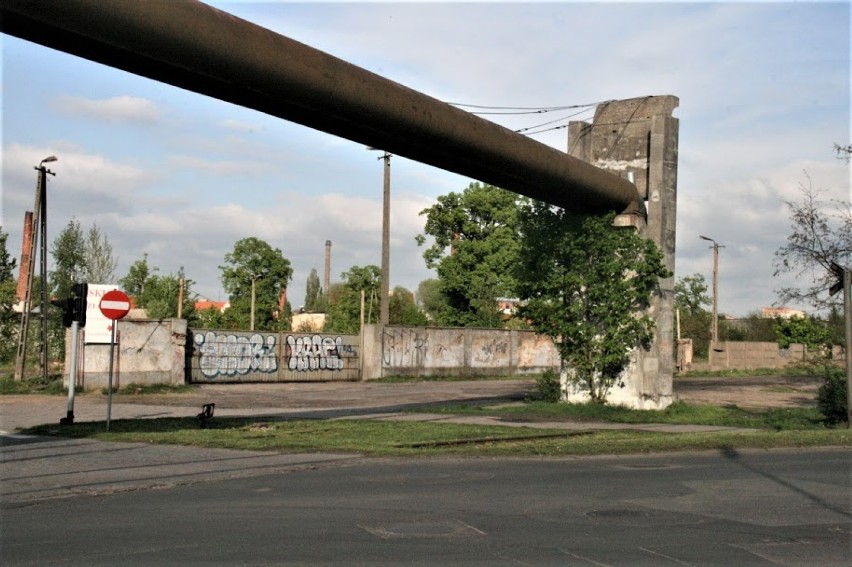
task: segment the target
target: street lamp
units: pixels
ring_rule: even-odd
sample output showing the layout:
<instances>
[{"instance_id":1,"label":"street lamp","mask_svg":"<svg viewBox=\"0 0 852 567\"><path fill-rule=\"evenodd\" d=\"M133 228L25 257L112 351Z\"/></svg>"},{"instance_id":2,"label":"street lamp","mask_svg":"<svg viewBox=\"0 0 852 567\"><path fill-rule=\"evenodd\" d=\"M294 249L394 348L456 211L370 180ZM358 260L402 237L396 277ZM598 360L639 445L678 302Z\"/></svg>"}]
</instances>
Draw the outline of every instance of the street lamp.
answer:
<instances>
[{"instance_id":1,"label":"street lamp","mask_svg":"<svg viewBox=\"0 0 852 567\"><path fill-rule=\"evenodd\" d=\"M383 203L382 246L381 284L380 297L380 325L385 326L389 324L389 235L390 231L389 227L390 223L390 162L391 154L385 151L382 156L378 158L385 160L384 169ZM376 148L369 147L367 149L375 152Z\"/></svg>"},{"instance_id":2,"label":"street lamp","mask_svg":"<svg viewBox=\"0 0 852 567\"><path fill-rule=\"evenodd\" d=\"M721 246L713 239L699 234L699 238L713 243L714 257L712 281L713 294L712 315L712 325L711 348L715 349L718 342L718 268L719 248L725 246Z\"/></svg>"},{"instance_id":3,"label":"street lamp","mask_svg":"<svg viewBox=\"0 0 852 567\"><path fill-rule=\"evenodd\" d=\"M44 166L45 163L57 161L58 157L51 155L40 161L39 165L34 167L38 172L36 195L33 211L33 222L30 229L27 274L21 321L21 331L16 359L15 380L23 379L30 315L32 311L32 290L34 270L35 244L40 239L40 252L41 304L40 308L41 330L41 353L40 360L42 372L42 378L46 381L48 372L47 355L47 306L48 302L47 285L47 250L46 239L47 235L46 222L46 174L56 175Z\"/></svg>"}]
</instances>

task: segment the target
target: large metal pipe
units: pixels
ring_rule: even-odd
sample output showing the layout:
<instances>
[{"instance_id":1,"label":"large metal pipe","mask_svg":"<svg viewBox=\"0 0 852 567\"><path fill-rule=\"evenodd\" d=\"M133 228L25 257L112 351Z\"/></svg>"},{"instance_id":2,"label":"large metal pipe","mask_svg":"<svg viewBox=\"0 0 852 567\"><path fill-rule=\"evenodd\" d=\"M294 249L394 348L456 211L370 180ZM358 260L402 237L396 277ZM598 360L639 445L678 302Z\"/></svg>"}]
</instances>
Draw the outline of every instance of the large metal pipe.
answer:
<instances>
[{"instance_id":1,"label":"large metal pipe","mask_svg":"<svg viewBox=\"0 0 852 567\"><path fill-rule=\"evenodd\" d=\"M0 10L0 28L2 32L127 71L256 110L469 177L581 213L625 210L639 199L634 184L545 145L291 39L194 0L170 0L123 2L96 0L3 0Z\"/></svg>"}]
</instances>

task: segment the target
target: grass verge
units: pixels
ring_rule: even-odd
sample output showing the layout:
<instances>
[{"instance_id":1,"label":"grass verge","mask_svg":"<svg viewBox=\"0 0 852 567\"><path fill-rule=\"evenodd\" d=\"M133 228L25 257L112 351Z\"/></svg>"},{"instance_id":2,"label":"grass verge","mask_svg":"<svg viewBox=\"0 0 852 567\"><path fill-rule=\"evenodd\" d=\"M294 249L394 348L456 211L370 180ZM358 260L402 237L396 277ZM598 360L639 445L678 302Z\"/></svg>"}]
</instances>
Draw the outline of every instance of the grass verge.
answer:
<instances>
[{"instance_id":1,"label":"grass verge","mask_svg":"<svg viewBox=\"0 0 852 567\"><path fill-rule=\"evenodd\" d=\"M434 456L439 455L520 457L619 454L677 451L830 446L852 446L852 430L822 428L777 430L773 429L737 430L696 433L669 433L629 430L590 430L575 431L552 428L517 427L426 422L363 420L359 419L266 421L242 418L214 418L206 428L201 428L198 421L191 417L135 420L114 420L108 433L103 422L78 423L69 426L45 425L30 429L23 433L114 441L187 445L199 447L288 452L348 452L374 456Z\"/></svg>"},{"instance_id":2,"label":"grass verge","mask_svg":"<svg viewBox=\"0 0 852 567\"><path fill-rule=\"evenodd\" d=\"M455 405L435 408L433 412L451 414L496 416L505 420L528 421L567 421L592 422L597 421L615 423L644 424L654 423L667 424L688 424L777 430L816 430L825 429L822 416L817 408L809 407L785 408L743 408L733 405L719 406L678 402L672 404L664 410L635 410L620 406L537 402L533 401L522 404L495 406Z\"/></svg>"}]
</instances>

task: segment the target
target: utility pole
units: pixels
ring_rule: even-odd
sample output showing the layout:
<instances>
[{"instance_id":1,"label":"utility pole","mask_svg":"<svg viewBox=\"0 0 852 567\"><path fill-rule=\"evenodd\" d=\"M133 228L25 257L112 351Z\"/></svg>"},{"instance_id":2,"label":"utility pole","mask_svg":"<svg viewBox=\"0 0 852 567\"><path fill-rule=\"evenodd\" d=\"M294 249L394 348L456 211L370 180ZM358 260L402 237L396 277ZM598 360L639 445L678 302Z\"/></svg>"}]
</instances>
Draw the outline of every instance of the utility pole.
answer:
<instances>
[{"instance_id":1,"label":"utility pole","mask_svg":"<svg viewBox=\"0 0 852 567\"><path fill-rule=\"evenodd\" d=\"M43 164L57 161L57 156L48 156L40 162L38 166L34 167L38 172L36 193L28 252L29 261L25 284L25 291L22 308L19 343L17 353L14 380L23 380L30 318L33 304L32 297L32 289L35 265L34 260L34 253L37 242L40 246L40 254L41 304L40 308L41 328L41 351L40 362L43 378L46 383L48 370L47 355L47 277L46 214L47 210L46 201L46 174L55 175L55 173L47 169Z\"/></svg>"},{"instance_id":2,"label":"utility pole","mask_svg":"<svg viewBox=\"0 0 852 567\"><path fill-rule=\"evenodd\" d=\"M714 239L704 236L699 236L699 238L709 241L713 243L714 257L712 280L712 290L713 295L712 302L712 321L711 348L715 350L719 339L718 328L718 270L719 248L725 246L720 246Z\"/></svg>"},{"instance_id":3,"label":"utility pole","mask_svg":"<svg viewBox=\"0 0 852 567\"><path fill-rule=\"evenodd\" d=\"M382 157L378 158L384 160L383 199L382 249L381 272L380 311L380 325L385 326L389 324L389 239L390 230L389 228L390 222L390 159L392 155L385 151ZM370 150L375 150L375 148L367 148Z\"/></svg>"}]
</instances>

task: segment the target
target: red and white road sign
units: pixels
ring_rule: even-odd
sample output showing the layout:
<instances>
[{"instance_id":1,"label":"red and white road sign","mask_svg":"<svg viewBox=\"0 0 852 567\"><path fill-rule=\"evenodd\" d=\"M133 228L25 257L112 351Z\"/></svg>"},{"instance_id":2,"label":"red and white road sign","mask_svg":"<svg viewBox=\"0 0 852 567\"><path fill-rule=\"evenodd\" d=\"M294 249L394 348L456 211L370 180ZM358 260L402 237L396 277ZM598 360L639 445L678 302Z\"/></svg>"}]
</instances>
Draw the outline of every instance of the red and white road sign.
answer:
<instances>
[{"instance_id":1,"label":"red and white road sign","mask_svg":"<svg viewBox=\"0 0 852 567\"><path fill-rule=\"evenodd\" d=\"M129 297L123 292L117 289L109 291L102 296L99 305L99 309L107 319L115 320L121 319L127 315L130 310L131 306Z\"/></svg>"}]
</instances>

